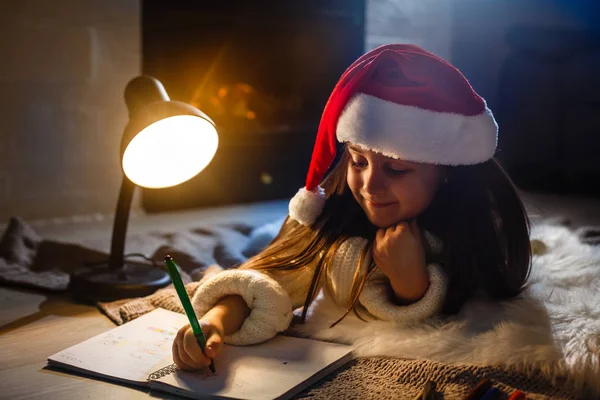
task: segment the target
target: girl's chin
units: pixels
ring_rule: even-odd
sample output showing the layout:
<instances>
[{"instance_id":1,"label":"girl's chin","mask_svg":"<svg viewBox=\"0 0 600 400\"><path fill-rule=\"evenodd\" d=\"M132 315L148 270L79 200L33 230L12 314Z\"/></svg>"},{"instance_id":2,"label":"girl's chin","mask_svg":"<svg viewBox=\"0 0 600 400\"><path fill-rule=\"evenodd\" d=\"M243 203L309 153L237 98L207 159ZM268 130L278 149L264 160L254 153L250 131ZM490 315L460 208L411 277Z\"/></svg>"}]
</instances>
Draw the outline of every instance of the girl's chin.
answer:
<instances>
[{"instance_id":1,"label":"girl's chin","mask_svg":"<svg viewBox=\"0 0 600 400\"><path fill-rule=\"evenodd\" d=\"M396 208L392 207L374 208L366 206L368 207L362 207L367 217L372 224L381 229L390 227L408 219L410 216L405 215Z\"/></svg>"},{"instance_id":2,"label":"girl's chin","mask_svg":"<svg viewBox=\"0 0 600 400\"><path fill-rule=\"evenodd\" d=\"M370 222L378 228L381 229L385 229L389 227L397 224L403 220L404 219L398 218L392 218L388 217L386 218L379 216L369 215L368 218Z\"/></svg>"}]
</instances>

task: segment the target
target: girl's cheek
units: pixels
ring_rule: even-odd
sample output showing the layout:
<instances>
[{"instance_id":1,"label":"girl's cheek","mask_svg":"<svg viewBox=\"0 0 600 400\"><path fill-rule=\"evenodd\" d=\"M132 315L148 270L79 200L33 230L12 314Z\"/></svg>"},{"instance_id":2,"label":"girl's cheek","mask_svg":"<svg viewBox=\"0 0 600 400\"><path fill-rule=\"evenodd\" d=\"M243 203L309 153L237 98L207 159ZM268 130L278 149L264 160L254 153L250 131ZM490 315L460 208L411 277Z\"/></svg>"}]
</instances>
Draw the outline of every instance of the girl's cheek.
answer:
<instances>
[{"instance_id":1,"label":"girl's cheek","mask_svg":"<svg viewBox=\"0 0 600 400\"><path fill-rule=\"evenodd\" d=\"M356 192L354 191L359 190L362 185L362 181L359 173L353 171L348 173L347 178L347 182L351 190L351 191Z\"/></svg>"}]
</instances>

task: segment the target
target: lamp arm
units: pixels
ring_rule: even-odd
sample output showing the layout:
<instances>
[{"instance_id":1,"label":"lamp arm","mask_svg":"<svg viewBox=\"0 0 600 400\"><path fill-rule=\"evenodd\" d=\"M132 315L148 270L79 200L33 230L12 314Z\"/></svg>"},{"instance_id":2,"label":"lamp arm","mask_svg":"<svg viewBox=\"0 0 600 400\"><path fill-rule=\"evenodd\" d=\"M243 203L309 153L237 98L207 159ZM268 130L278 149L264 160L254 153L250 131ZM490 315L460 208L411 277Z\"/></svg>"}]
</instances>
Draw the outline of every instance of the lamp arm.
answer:
<instances>
[{"instance_id":1,"label":"lamp arm","mask_svg":"<svg viewBox=\"0 0 600 400\"><path fill-rule=\"evenodd\" d=\"M124 251L126 235L131 204L135 187L135 184L124 175L123 178L119 194L114 220L110 255L109 260L109 269L119 269L123 267L124 257Z\"/></svg>"}]
</instances>

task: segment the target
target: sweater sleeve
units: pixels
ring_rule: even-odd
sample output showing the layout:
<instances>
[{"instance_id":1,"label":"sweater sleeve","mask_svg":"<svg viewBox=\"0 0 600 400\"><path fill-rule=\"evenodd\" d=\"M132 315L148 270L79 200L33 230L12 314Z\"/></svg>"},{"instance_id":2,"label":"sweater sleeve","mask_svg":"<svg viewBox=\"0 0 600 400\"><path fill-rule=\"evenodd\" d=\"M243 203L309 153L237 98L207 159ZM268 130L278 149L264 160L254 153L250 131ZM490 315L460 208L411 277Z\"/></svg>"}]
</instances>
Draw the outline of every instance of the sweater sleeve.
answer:
<instances>
[{"instance_id":1,"label":"sweater sleeve","mask_svg":"<svg viewBox=\"0 0 600 400\"><path fill-rule=\"evenodd\" d=\"M306 295L312 274L307 268L297 270L274 273L267 273L254 270L247 270L239 269L223 271L210 278L198 288L192 299L192 304L198 317L201 318L223 298L229 295L240 295L249 307L250 313L239 330L224 338L226 343L236 345L246 345L258 343L265 341L288 328L293 316L292 310L303 300L301 295Z\"/></svg>"},{"instance_id":2,"label":"sweater sleeve","mask_svg":"<svg viewBox=\"0 0 600 400\"><path fill-rule=\"evenodd\" d=\"M379 269L374 270L367 279L359 297L359 303L373 316L378 319L398 323L410 322L428 318L440 312L444 304L447 287L447 279L440 266L431 263L427 268L430 282L427 292L419 301L405 306L395 304L390 297L390 283L386 275ZM352 237L343 243L336 252L331 267L328 271L328 286L337 304L344 307L349 304L351 288L358 264L359 258L363 248L368 245L368 240L358 237ZM370 248L360 268L360 274L367 274L368 267L372 260L372 254ZM441 247L439 243L434 243L438 252ZM427 238L431 243L433 236Z\"/></svg>"},{"instance_id":3,"label":"sweater sleeve","mask_svg":"<svg viewBox=\"0 0 600 400\"><path fill-rule=\"evenodd\" d=\"M409 323L425 319L434 316L440 312L443 306L445 299L448 285L446 276L440 266L436 264L429 264L427 268L429 276L429 286L424 296L416 302L409 305L403 306L395 304L390 298L389 293L390 284L388 278L379 270L368 279L359 298L360 303L374 316L379 319L397 323Z\"/></svg>"}]
</instances>

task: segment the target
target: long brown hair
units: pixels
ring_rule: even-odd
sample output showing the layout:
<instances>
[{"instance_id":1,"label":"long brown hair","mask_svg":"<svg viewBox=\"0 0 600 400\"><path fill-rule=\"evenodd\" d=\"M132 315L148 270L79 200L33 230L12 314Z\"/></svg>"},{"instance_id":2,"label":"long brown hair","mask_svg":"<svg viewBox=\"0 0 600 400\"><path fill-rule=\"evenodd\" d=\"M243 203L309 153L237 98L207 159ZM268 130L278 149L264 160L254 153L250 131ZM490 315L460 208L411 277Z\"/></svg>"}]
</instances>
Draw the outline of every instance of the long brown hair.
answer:
<instances>
[{"instance_id":1,"label":"long brown hair","mask_svg":"<svg viewBox=\"0 0 600 400\"><path fill-rule=\"evenodd\" d=\"M530 265L529 224L523 205L512 182L495 160L473 166L451 167L448 182L441 186L433 202L419 218L420 227L439 237L444 244L444 249L435 261L440 263L449 277L449 288L444 309L445 313L455 313L476 288L480 287L494 298L508 298L516 296L521 290L529 274ZM360 236L369 240L369 245L362 251L351 288L351 298L344 316L354 308L367 277L374 266L372 261L366 273L358 273L378 229L368 219L354 198L346 182L346 176L350 157L345 145L341 157L321 185L326 192L326 202L323 211L312 226L306 227L288 217L274 240L261 252L244 263L241 268L269 271L290 271L315 265L315 272L304 304L303 317L314 299L323 273L331 263L336 251L343 242L353 236Z\"/></svg>"},{"instance_id":2,"label":"long brown hair","mask_svg":"<svg viewBox=\"0 0 600 400\"><path fill-rule=\"evenodd\" d=\"M511 179L494 158L476 165L450 167L448 183L441 185L432 203L419 218L420 226L442 239L445 247L438 259L449 277L449 287L443 312L449 314L456 313L478 287L493 299L504 299L516 297L522 290L530 274L531 262L531 251L529 239L529 221L525 208Z\"/></svg>"}]
</instances>

